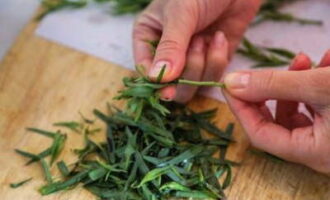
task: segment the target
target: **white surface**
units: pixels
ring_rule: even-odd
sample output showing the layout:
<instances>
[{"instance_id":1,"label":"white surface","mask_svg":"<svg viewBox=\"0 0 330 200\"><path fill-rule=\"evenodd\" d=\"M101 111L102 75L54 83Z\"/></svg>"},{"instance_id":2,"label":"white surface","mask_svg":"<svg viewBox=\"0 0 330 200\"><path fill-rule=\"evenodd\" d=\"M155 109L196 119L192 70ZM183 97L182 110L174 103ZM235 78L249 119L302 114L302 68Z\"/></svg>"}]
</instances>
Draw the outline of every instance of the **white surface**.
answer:
<instances>
[{"instance_id":1,"label":"white surface","mask_svg":"<svg viewBox=\"0 0 330 200\"><path fill-rule=\"evenodd\" d=\"M87 8L76 10L64 10L60 12L49 15L42 21L37 30L36 33L41 36L48 39L82 51L87 53L129 68L134 70L134 64L132 60L133 57L131 48L132 44L131 31L133 25L134 17L133 15L116 16L111 15L109 4L90 4Z\"/></svg>"},{"instance_id":2,"label":"white surface","mask_svg":"<svg viewBox=\"0 0 330 200\"><path fill-rule=\"evenodd\" d=\"M0 62L4 56L13 43L20 32L24 26L30 19L33 15L39 4L39 0L0 0Z\"/></svg>"},{"instance_id":3,"label":"white surface","mask_svg":"<svg viewBox=\"0 0 330 200\"><path fill-rule=\"evenodd\" d=\"M131 43L131 32L134 16L112 16L109 14L108 7L98 7L93 5L86 9L71 11L73 10L59 12L48 16L40 25L37 30L38 35L101 58L121 65L128 68L133 69L134 64L133 61ZM330 48L330 0L307 0L291 4L283 9L291 12L300 17L324 20L324 26L304 26L296 24L269 22L264 23L249 29L246 35L249 39L258 44L268 46L289 48L297 53L301 51L305 52L311 56L313 60L318 61L324 52ZM241 69L248 69L252 62L238 55L233 58L233 59L227 71L233 71ZM223 98L217 88L207 92L207 95L217 99L222 100Z\"/></svg>"}]
</instances>

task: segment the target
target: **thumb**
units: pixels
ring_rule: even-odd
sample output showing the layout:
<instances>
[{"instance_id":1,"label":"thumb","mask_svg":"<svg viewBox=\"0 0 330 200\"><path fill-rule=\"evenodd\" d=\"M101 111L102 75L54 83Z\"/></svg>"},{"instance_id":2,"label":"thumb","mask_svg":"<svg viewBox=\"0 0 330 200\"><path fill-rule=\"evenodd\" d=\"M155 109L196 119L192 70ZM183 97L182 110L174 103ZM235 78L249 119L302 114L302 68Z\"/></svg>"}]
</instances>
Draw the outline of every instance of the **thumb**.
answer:
<instances>
[{"instance_id":1,"label":"thumb","mask_svg":"<svg viewBox=\"0 0 330 200\"><path fill-rule=\"evenodd\" d=\"M238 72L228 74L224 79L224 81L230 94L240 99L252 102L258 102L271 99L297 101L307 103L313 105L328 105L330 101L330 94L329 90L330 84L330 68L320 68L320 69L297 71L260 71Z\"/></svg>"},{"instance_id":2,"label":"thumb","mask_svg":"<svg viewBox=\"0 0 330 200\"><path fill-rule=\"evenodd\" d=\"M159 74L162 68L166 66L164 75L162 81L166 82L171 81L179 77L183 70L185 63L186 52L191 38L194 32L196 25L196 20L187 13L181 13L181 15L167 15L166 19L164 23L162 35L156 51L155 57L152 65L149 70L148 74L151 79L155 79Z\"/></svg>"}]
</instances>

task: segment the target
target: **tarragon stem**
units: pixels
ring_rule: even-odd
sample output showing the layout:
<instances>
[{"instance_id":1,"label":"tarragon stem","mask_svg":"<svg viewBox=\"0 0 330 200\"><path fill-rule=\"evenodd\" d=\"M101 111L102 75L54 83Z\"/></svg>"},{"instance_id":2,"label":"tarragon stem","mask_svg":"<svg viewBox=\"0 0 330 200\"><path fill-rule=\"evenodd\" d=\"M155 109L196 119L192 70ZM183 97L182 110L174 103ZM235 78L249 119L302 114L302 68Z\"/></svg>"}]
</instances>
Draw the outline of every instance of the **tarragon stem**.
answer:
<instances>
[{"instance_id":1,"label":"tarragon stem","mask_svg":"<svg viewBox=\"0 0 330 200\"><path fill-rule=\"evenodd\" d=\"M178 84L192 85L197 86L203 86L216 87L225 88L225 84L221 82L203 81L205 82L195 81L187 80L183 79L179 79L178 82Z\"/></svg>"}]
</instances>

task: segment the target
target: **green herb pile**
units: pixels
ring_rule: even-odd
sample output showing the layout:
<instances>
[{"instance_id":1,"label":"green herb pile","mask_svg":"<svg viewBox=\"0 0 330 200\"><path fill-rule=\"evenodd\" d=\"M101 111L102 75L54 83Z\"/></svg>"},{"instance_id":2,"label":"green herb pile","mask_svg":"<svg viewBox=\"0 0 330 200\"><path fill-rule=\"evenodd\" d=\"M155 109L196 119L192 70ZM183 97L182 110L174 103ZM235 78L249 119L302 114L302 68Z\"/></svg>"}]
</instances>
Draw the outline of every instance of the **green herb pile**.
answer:
<instances>
[{"instance_id":1,"label":"green herb pile","mask_svg":"<svg viewBox=\"0 0 330 200\"><path fill-rule=\"evenodd\" d=\"M84 118L84 123L73 122L62 122L53 124L58 127L68 128L73 132L81 132L86 144L82 149L75 149L74 153L78 156L78 161L69 165L62 161L57 162L57 166L63 177L57 179L49 172L52 165L58 158L65 145L66 135L61 132L46 131L34 128L28 128L29 131L51 138L53 142L50 147L39 153L32 153L20 150L15 151L28 159L27 165L38 161L42 166L47 183L38 190L43 196L71 188L79 183L85 188L102 199L129 200L147 199L151 200L177 198L204 199L224 199L224 190L231 184L231 167L237 163L225 159L227 147L230 143L234 125L230 123L225 130L221 130L212 123L212 119L216 113L215 109L197 113L182 105L163 102L159 99L158 89L174 84L206 85L211 86L224 87L222 83L204 82L195 82L180 80L164 84L157 82L152 82L146 77L131 78L127 77L123 80L125 87L116 98L126 100L126 108L122 110L109 105L107 113L96 110L92 111L95 116L106 124L106 130L91 128L95 122ZM106 134L106 141L98 143L91 139L91 134ZM12 185L13 188L24 185L30 179ZM161 81L165 66L159 76L157 81ZM217 180L222 179L221 183Z\"/></svg>"}]
</instances>

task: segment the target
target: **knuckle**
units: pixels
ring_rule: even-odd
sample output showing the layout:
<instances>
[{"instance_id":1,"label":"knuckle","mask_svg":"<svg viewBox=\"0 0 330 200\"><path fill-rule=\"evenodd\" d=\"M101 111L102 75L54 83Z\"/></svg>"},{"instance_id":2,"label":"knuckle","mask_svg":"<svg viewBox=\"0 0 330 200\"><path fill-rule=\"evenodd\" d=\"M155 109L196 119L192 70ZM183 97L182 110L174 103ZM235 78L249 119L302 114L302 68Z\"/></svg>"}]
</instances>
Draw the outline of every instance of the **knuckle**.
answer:
<instances>
[{"instance_id":1,"label":"knuckle","mask_svg":"<svg viewBox=\"0 0 330 200\"><path fill-rule=\"evenodd\" d=\"M309 157L301 156L303 155L308 155L315 150L314 145L313 131L312 128L309 128L305 131L307 132L302 132L303 130L303 128L297 128L292 131L291 136L292 146L294 150L291 152L290 152L292 160L300 163L304 163L305 159Z\"/></svg>"},{"instance_id":2,"label":"knuckle","mask_svg":"<svg viewBox=\"0 0 330 200\"><path fill-rule=\"evenodd\" d=\"M188 12L192 10L197 11L198 7L197 0L183 0L179 1L175 0L168 0L167 9L164 10L165 13L164 18L165 20L169 19L173 19L178 16L173 17L173 10L178 10L181 12Z\"/></svg>"},{"instance_id":3,"label":"knuckle","mask_svg":"<svg viewBox=\"0 0 330 200\"><path fill-rule=\"evenodd\" d=\"M182 76L183 78L192 80L197 81L200 79L203 72L204 67L202 63L197 63L187 62L182 74Z\"/></svg>"},{"instance_id":4,"label":"knuckle","mask_svg":"<svg viewBox=\"0 0 330 200\"><path fill-rule=\"evenodd\" d=\"M184 78L188 77L186 78L196 79L196 82L199 77L200 79L203 73L204 67L203 63L195 63L187 62L183 72L183 78Z\"/></svg>"},{"instance_id":5,"label":"knuckle","mask_svg":"<svg viewBox=\"0 0 330 200\"><path fill-rule=\"evenodd\" d=\"M270 71L266 71L264 75L265 78L259 79L261 80L259 84L260 86L264 87L266 91L270 89L274 88L274 87L276 83L275 76L275 72L271 70Z\"/></svg>"},{"instance_id":6,"label":"knuckle","mask_svg":"<svg viewBox=\"0 0 330 200\"><path fill-rule=\"evenodd\" d=\"M223 67L227 66L229 61L228 60L227 54L222 53L218 52L214 52L214 53L210 55L208 59L208 64L209 62L210 67L215 68L219 68L219 66Z\"/></svg>"},{"instance_id":7,"label":"knuckle","mask_svg":"<svg viewBox=\"0 0 330 200\"><path fill-rule=\"evenodd\" d=\"M268 123L266 119L262 118L264 119L260 119L257 123L256 121L256 127L257 127L255 131L255 136L259 138L264 138L261 140L265 140L264 137L268 134L264 134L270 130L265 127L268 127L264 125L267 123ZM269 139L267 138L266 138L267 140Z\"/></svg>"},{"instance_id":8,"label":"knuckle","mask_svg":"<svg viewBox=\"0 0 330 200\"><path fill-rule=\"evenodd\" d=\"M317 152L313 157L314 159L307 162L306 165L313 169L322 173L326 173L330 174L330 159L329 157L330 151L326 152ZM321 155L323 156L320 156Z\"/></svg>"},{"instance_id":9,"label":"knuckle","mask_svg":"<svg viewBox=\"0 0 330 200\"><path fill-rule=\"evenodd\" d=\"M206 71L204 74L204 78L203 76L204 81L219 81L224 70L224 68L220 66L215 66L216 65L212 66L207 66Z\"/></svg>"},{"instance_id":10,"label":"knuckle","mask_svg":"<svg viewBox=\"0 0 330 200\"><path fill-rule=\"evenodd\" d=\"M133 31L133 38L136 39L141 39L142 36L143 38L145 34L145 30L141 27L139 25L135 25L137 26L134 26Z\"/></svg>"},{"instance_id":11,"label":"knuckle","mask_svg":"<svg viewBox=\"0 0 330 200\"><path fill-rule=\"evenodd\" d=\"M190 86L179 86L177 92L177 97L176 95L175 101L179 103L186 103L190 101L193 97L197 89L196 87Z\"/></svg>"},{"instance_id":12,"label":"knuckle","mask_svg":"<svg viewBox=\"0 0 330 200\"><path fill-rule=\"evenodd\" d=\"M305 165L319 172L324 173L330 173L330 156L329 158L330 151L330 147L328 144L330 140L330 139L326 133L323 134L317 130L312 128L310 128L310 130L305 134L303 134L304 137L301 136L301 132L297 131L295 138L295 139L300 138L302 138L301 139L294 143L295 147L294 149L298 149L298 155L295 156L300 158L300 159L296 161ZM315 136L320 135L317 137Z\"/></svg>"},{"instance_id":13,"label":"knuckle","mask_svg":"<svg viewBox=\"0 0 330 200\"><path fill-rule=\"evenodd\" d=\"M159 19L155 16L149 13L142 13L135 21L133 27L133 38L144 38L152 34L157 31L162 29L162 24L160 19Z\"/></svg>"},{"instance_id":14,"label":"knuckle","mask_svg":"<svg viewBox=\"0 0 330 200\"><path fill-rule=\"evenodd\" d=\"M147 36L150 35L150 31L152 28L147 24L141 21L136 21L133 27L133 38L136 39L146 39Z\"/></svg>"},{"instance_id":15,"label":"knuckle","mask_svg":"<svg viewBox=\"0 0 330 200\"><path fill-rule=\"evenodd\" d=\"M214 54L209 57L206 62L206 68L204 74L204 79L207 80L218 81L221 77L222 73L223 75L224 70L228 64L228 60L226 57L226 56Z\"/></svg>"},{"instance_id":16,"label":"knuckle","mask_svg":"<svg viewBox=\"0 0 330 200\"><path fill-rule=\"evenodd\" d=\"M330 157L329 159L330 150L325 157L324 155L323 158L320 159L320 163L318 171L325 173L329 173L330 175Z\"/></svg>"},{"instance_id":17,"label":"knuckle","mask_svg":"<svg viewBox=\"0 0 330 200\"><path fill-rule=\"evenodd\" d=\"M178 52L183 50L182 45L180 45L180 43L174 40L170 39L165 39L161 40L157 48L157 51L160 52L171 52L173 51Z\"/></svg>"},{"instance_id":18,"label":"knuckle","mask_svg":"<svg viewBox=\"0 0 330 200\"><path fill-rule=\"evenodd\" d=\"M269 92L273 92L276 86L275 73L273 70L269 70L265 71L260 71L253 73L251 73L250 84L247 86L249 86L251 90L257 92L259 95L266 96L264 97L269 96L268 93Z\"/></svg>"},{"instance_id":19,"label":"knuckle","mask_svg":"<svg viewBox=\"0 0 330 200\"><path fill-rule=\"evenodd\" d=\"M319 70L309 76L307 76L307 80L305 81L309 84L307 85L306 85L310 90L309 89L309 94L312 100L321 100L320 98L321 96L324 102L329 102L330 100L330 89L329 91L330 83L330 78L329 80L330 74L330 70L325 70L321 69L323 70Z\"/></svg>"},{"instance_id":20,"label":"knuckle","mask_svg":"<svg viewBox=\"0 0 330 200\"><path fill-rule=\"evenodd\" d=\"M324 137L326 138L320 142L316 142L315 145L316 143L314 154L314 156L312 157L316 158L315 162L310 162L315 164L314 168L318 171L325 173L330 173L330 159L329 155L330 153L330 149L329 145L327 145L330 140L329 136L325 132Z\"/></svg>"}]
</instances>

